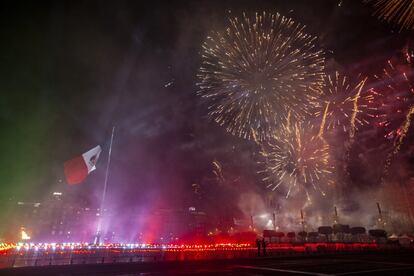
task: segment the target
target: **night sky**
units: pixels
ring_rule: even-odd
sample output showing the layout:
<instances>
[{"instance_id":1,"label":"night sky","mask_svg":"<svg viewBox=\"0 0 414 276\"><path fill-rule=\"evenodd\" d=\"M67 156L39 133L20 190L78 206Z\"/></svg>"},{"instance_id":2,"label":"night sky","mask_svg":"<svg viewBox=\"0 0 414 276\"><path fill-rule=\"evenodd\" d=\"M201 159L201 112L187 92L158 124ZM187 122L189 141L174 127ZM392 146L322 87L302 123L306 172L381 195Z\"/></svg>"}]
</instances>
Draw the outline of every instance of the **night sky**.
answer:
<instances>
[{"instance_id":1,"label":"night sky","mask_svg":"<svg viewBox=\"0 0 414 276\"><path fill-rule=\"evenodd\" d=\"M240 192L264 195L266 190L257 173L256 147L254 143L232 136L207 118L207 107L197 95L196 74L201 62L200 53L202 43L211 30L219 30L224 27L228 16L265 11L280 13L306 25L307 32L319 37L318 44L325 50L328 62L351 73L371 74L380 70L391 55L404 46L409 33L401 32L372 16L372 8L358 0L290 1L220 1L46 1L38 2L8 1L0 8L0 89L1 93L0 108L0 198L3 214L18 200L40 201L49 196L52 191L61 191L76 198L79 204L95 204L99 198L103 181L111 128L116 127L109 184L108 205L118 210L143 206L183 208L196 204L205 209L229 208L236 214ZM63 162L90 149L99 143L104 149L96 169L83 184L75 187L65 185L63 173ZM360 174L362 164L352 166L351 186L371 188L375 181ZM221 163L227 181L225 185L215 184L212 163L215 159ZM193 183L201 184L201 193L194 195Z\"/></svg>"}]
</instances>

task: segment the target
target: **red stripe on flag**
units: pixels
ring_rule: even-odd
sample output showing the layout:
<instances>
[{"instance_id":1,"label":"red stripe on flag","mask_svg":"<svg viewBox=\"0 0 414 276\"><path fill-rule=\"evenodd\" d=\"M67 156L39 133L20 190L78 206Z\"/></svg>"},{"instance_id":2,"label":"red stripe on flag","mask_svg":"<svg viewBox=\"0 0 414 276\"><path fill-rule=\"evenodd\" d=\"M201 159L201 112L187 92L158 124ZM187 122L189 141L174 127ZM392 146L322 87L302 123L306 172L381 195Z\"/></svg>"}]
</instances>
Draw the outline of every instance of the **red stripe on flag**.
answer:
<instances>
[{"instance_id":1,"label":"red stripe on flag","mask_svg":"<svg viewBox=\"0 0 414 276\"><path fill-rule=\"evenodd\" d=\"M84 160L82 156L79 156L65 162L64 165L64 172L66 177L67 183L71 185L80 183L86 178L88 174L88 170Z\"/></svg>"}]
</instances>

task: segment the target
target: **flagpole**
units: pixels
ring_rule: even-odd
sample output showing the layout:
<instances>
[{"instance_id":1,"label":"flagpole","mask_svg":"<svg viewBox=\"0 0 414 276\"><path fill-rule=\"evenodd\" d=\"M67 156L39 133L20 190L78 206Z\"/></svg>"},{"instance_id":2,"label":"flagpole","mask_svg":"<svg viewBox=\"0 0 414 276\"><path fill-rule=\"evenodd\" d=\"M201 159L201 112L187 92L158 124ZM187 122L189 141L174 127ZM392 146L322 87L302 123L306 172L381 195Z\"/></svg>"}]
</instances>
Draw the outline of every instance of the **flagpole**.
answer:
<instances>
[{"instance_id":1,"label":"flagpole","mask_svg":"<svg viewBox=\"0 0 414 276\"><path fill-rule=\"evenodd\" d=\"M94 244L99 244L100 240L102 223L102 219L104 212L103 207L104 209L104 203L106 196L108 180L110 163L111 159L112 146L113 142L115 127L116 126L113 126L111 136L110 145L108 153L108 158L104 182L104 186L101 201L99 212L99 216L96 234L95 237Z\"/></svg>"}]
</instances>

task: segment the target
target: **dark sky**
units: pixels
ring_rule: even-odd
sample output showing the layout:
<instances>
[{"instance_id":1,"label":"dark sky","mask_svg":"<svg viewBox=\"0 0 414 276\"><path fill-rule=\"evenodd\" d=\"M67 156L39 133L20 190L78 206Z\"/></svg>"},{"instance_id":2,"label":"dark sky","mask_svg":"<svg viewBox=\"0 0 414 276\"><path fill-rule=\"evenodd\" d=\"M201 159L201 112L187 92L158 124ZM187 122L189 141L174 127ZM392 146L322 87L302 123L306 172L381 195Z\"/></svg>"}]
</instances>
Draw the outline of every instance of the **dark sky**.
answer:
<instances>
[{"instance_id":1,"label":"dark sky","mask_svg":"<svg viewBox=\"0 0 414 276\"><path fill-rule=\"evenodd\" d=\"M391 54L404 45L407 34L394 32L392 27L371 16L372 10L358 0L246 1L205 1L8 1L0 8L0 92L0 130L0 200L10 202L20 200L39 201L54 190L64 191L86 202L93 202L100 194L111 127L116 126L109 190L110 202L124 207L149 202L170 206L186 206L193 203L191 183L202 183L204 202L213 204L216 198L237 198L236 190L263 192L263 186L256 174L254 155L255 146L250 142L233 137L207 119L205 106L196 95L196 73L200 63L201 44L211 30L224 28L230 10L232 15L239 15L243 12L277 11L306 25L308 33L319 36L319 44L326 50L329 61L350 72L372 73L380 69ZM68 187L62 180L63 162L95 146L99 143L105 148L96 170L80 187ZM219 160L234 186L221 188L208 186L213 160Z\"/></svg>"}]
</instances>

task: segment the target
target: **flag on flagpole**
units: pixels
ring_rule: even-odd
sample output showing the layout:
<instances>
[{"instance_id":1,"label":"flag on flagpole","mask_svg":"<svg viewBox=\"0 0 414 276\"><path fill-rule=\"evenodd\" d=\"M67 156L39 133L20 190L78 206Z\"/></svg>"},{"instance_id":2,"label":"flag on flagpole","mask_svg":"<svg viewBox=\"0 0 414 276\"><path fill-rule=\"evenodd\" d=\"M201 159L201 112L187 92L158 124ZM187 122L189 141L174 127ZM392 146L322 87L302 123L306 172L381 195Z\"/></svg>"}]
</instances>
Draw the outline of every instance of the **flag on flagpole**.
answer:
<instances>
[{"instance_id":1,"label":"flag on flagpole","mask_svg":"<svg viewBox=\"0 0 414 276\"><path fill-rule=\"evenodd\" d=\"M96 169L96 163L102 150L99 145L86 152L81 155L69 160L64 163L64 173L66 177L67 183L71 185L80 184L87 176L91 172Z\"/></svg>"}]
</instances>

